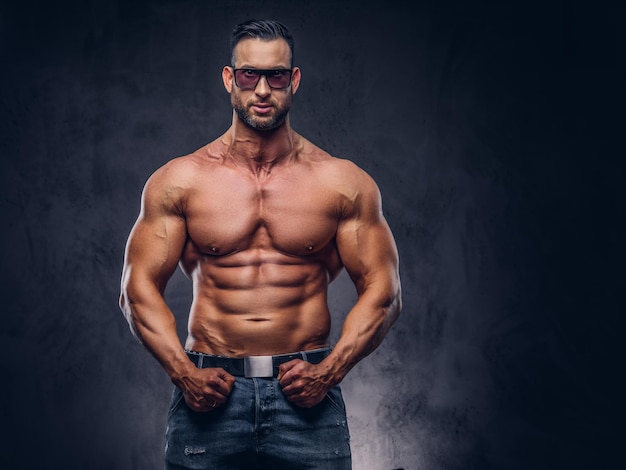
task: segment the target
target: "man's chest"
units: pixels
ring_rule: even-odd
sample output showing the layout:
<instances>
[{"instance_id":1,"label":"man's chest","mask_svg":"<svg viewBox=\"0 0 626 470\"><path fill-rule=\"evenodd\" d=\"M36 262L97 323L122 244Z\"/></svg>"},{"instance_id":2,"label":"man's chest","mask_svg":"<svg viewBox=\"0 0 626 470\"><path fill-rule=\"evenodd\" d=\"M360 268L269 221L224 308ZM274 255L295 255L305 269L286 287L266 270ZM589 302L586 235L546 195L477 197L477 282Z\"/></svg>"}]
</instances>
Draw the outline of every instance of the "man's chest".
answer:
<instances>
[{"instance_id":1,"label":"man's chest","mask_svg":"<svg viewBox=\"0 0 626 470\"><path fill-rule=\"evenodd\" d=\"M260 182L234 178L222 178L204 186L196 187L187 197L185 212L188 233L192 241L201 252L218 255L249 249L275 250L299 256L318 252L335 238L341 206L339 194L312 179L298 178L291 179L285 178Z\"/></svg>"}]
</instances>

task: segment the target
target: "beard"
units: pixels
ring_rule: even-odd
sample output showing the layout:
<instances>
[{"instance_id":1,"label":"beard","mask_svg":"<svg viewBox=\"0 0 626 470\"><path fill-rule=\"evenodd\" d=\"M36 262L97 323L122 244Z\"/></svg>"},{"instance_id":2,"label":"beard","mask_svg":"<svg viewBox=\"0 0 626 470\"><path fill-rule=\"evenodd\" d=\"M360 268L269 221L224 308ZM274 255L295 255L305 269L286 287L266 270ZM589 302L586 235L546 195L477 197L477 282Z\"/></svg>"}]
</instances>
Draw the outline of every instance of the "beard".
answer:
<instances>
[{"instance_id":1,"label":"beard","mask_svg":"<svg viewBox=\"0 0 626 470\"><path fill-rule=\"evenodd\" d=\"M274 129L281 126L285 121L292 104L292 97L291 93L287 94L285 101L282 105L275 105L273 111L270 116L259 116L251 114L249 107L244 106L240 98L233 93L231 93L231 104L238 117L246 124L253 129L260 131L266 131Z\"/></svg>"}]
</instances>

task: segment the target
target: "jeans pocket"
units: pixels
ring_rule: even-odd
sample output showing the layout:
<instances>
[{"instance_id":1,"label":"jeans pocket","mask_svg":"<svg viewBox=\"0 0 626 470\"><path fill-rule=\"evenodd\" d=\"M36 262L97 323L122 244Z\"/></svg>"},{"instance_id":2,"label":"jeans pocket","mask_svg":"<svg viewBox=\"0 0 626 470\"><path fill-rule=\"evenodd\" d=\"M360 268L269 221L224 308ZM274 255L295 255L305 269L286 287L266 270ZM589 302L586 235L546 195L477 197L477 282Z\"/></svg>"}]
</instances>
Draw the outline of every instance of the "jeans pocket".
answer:
<instances>
[{"instance_id":1,"label":"jeans pocket","mask_svg":"<svg viewBox=\"0 0 626 470\"><path fill-rule=\"evenodd\" d=\"M325 400L335 411L339 413L343 416L347 415L346 414L345 404L340 390L338 386L336 386L327 393Z\"/></svg>"},{"instance_id":2,"label":"jeans pocket","mask_svg":"<svg viewBox=\"0 0 626 470\"><path fill-rule=\"evenodd\" d=\"M184 401L184 397L182 393L178 388L179 387L175 387L173 392L171 401L168 413L168 419L173 415Z\"/></svg>"}]
</instances>

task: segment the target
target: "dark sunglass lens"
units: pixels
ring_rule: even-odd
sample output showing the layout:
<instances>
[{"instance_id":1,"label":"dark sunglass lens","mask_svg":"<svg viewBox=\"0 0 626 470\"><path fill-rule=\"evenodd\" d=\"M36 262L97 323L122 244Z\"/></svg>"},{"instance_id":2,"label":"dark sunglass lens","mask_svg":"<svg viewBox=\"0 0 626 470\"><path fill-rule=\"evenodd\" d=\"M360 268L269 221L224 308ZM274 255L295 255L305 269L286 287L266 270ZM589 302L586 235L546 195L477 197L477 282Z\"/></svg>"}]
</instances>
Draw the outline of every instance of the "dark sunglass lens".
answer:
<instances>
[{"instance_id":1,"label":"dark sunglass lens","mask_svg":"<svg viewBox=\"0 0 626 470\"><path fill-rule=\"evenodd\" d=\"M261 74L265 76L270 87L278 89L286 88L290 85L292 70L272 70L250 69L235 69L235 82L238 87L242 89L255 89L260 79Z\"/></svg>"},{"instance_id":2,"label":"dark sunglass lens","mask_svg":"<svg viewBox=\"0 0 626 470\"><path fill-rule=\"evenodd\" d=\"M266 76L269 84L272 88L285 88L289 86L291 77L291 70L274 70L269 72Z\"/></svg>"},{"instance_id":3,"label":"dark sunglass lens","mask_svg":"<svg viewBox=\"0 0 626 470\"><path fill-rule=\"evenodd\" d=\"M252 69L241 69L235 71L235 75L236 83L240 88L246 89L251 88L255 88L259 80L259 73Z\"/></svg>"}]
</instances>

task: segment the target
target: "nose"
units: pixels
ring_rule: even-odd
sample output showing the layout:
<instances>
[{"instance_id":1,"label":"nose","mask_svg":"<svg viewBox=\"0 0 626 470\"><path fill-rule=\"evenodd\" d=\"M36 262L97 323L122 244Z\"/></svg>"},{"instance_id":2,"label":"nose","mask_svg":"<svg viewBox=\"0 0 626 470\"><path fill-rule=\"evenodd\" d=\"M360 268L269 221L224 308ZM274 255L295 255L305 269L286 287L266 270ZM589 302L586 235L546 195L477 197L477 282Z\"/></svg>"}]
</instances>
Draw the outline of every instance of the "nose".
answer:
<instances>
[{"instance_id":1,"label":"nose","mask_svg":"<svg viewBox=\"0 0 626 470\"><path fill-rule=\"evenodd\" d=\"M255 88L255 94L259 95L260 96L268 96L271 92L271 88L268 83L267 81L267 77L265 75L261 75L257 84Z\"/></svg>"}]
</instances>

